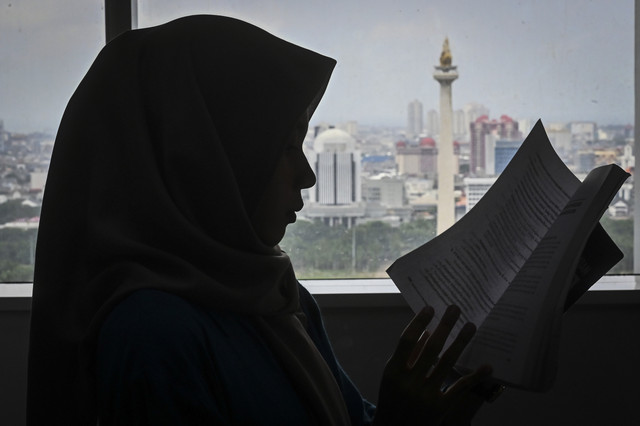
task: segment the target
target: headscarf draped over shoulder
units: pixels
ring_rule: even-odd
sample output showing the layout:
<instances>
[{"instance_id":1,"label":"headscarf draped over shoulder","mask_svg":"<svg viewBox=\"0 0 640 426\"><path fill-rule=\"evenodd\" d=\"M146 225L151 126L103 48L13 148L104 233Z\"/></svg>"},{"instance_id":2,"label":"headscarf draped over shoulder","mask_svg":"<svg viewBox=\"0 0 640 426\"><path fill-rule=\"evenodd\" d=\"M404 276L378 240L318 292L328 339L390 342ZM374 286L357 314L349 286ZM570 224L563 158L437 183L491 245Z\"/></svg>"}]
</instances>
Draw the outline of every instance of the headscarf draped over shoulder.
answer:
<instances>
[{"instance_id":1,"label":"headscarf draped over shoulder","mask_svg":"<svg viewBox=\"0 0 640 426\"><path fill-rule=\"evenodd\" d=\"M323 94L336 61L290 43L240 20L216 16L191 16L156 27L126 32L103 48L69 102L58 131L48 177L37 244L32 310L28 390L28 415L30 424L95 424L95 396L92 369L94 342L103 320L113 306L136 289L153 288L168 291L211 309L226 309L259 317L270 331L294 340L302 338L294 314L299 308L297 285L288 257L276 248L264 246L253 230L249 218L264 191L289 134L301 117L311 115ZM293 355L316 360L314 353Z\"/></svg>"}]
</instances>

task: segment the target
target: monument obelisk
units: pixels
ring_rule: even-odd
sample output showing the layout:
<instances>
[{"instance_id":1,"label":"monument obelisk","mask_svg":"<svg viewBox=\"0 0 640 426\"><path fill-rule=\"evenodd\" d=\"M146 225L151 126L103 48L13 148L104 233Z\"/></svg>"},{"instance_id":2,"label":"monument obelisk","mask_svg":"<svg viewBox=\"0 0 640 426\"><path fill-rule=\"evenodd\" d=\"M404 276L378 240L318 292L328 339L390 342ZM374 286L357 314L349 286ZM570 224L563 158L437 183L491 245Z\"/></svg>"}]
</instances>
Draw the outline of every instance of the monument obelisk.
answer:
<instances>
[{"instance_id":1,"label":"monument obelisk","mask_svg":"<svg viewBox=\"0 0 640 426\"><path fill-rule=\"evenodd\" d=\"M439 235L455 223L454 173L453 141L452 104L452 82L458 78L457 67L452 65L452 58L448 38L445 38L439 66L435 66L434 78L440 85L440 130L437 148L437 178L438 182L437 203L437 234Z\"/></svg>"}]
</instances>

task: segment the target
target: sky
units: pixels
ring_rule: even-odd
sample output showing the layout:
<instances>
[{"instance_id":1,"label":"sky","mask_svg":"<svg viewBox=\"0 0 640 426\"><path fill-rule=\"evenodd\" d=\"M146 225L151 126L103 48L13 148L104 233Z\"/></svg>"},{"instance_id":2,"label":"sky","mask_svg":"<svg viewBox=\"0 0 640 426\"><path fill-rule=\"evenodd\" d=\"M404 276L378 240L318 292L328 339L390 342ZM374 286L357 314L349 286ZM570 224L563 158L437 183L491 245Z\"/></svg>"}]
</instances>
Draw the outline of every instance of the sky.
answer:
<instances>
[{"instance_id":1,"label":"sky","mask_svg":"<svg viewBox=\"0 0 640 426\"><path fill-rule=\"evenodd\" d=\"M338 125L353 120L364 125L405 126L408 102L418 98L426 110L438 108L440 87L433 77L445 37L449 39L454 65L458 66L459 78L453 83L453 109L459 109L470 102L487 106L493 119L505 114L517 119L542 119L546 122L596 121L599 125L633 123L633 48L634 2L630 0L329 0L318 1L281 0L138 0L138 27L156 25L181 16L197 13L229 15L249 21L283 38L337 59L338 63L324 98L312 121ZM98 0L0 0L0 117L7 131L56 131L68 99L104 43L103 2Z\"/></svg>"}]
</instances>

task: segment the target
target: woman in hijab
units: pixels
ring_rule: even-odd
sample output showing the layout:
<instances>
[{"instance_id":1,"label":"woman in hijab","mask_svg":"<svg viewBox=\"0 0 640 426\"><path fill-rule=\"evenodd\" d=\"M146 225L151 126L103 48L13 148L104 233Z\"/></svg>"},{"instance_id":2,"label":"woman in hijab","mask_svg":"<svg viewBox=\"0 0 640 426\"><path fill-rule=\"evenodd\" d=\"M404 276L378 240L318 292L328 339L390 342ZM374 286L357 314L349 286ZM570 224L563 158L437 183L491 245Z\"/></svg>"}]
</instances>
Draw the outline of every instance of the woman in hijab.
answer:
<instances>
[{"instance_id":1,"label":"woman in hijab","mask_svg":"<svg viewBox=\"0 0 640 426\"><path fill-rule=\"evenodd\" d=\"M102 425L115 424L331 424L408 424L415 418L436 423L453 413L467 394L488 372L478 370L442 392L443 381L473 333L473 326L466 326L447 351L439 353L459 313L452 307L430 337L425 331L433 313L427 308L408 327L386 369L375 420L373 406L363 399L334 358L314 298L297 282L289 258L277 246L288 223L295 221L295 211L302 209L301 189L312 186L316 180L301 150L309 119L325 90L336 61L287 42L245 22L218 16L191 16L157 27L127 32L104 47L68 104L56 139L39 230L33 298L28 381L28 424Z\"/></svg>"}]
</instances>

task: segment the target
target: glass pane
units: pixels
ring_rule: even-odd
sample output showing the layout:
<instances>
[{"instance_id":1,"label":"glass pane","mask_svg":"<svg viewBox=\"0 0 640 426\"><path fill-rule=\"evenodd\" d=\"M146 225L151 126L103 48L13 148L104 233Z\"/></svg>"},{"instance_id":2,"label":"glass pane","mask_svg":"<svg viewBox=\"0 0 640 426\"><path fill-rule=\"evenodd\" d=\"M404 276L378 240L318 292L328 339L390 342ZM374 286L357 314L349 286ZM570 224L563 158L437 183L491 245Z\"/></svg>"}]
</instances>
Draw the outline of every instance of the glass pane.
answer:
<instances>
[{"instance_id":1,"label":"glass pane","mask_svg":"<svg viewBox=\"0 0 640 426\"><path fill-rule=\"evenodd\" d=\"M290 254L300 278L386 276L384 271L395 258L436 235L436 201L435 146L439 137L440 88L433 75L447 37L453 62L459 75L452 87L455 189L456 217L460 217L481 196L538 118L542 119L556 150L578 175L604 162L616 162L626 168L633 167L634 47L634 4L633 0L576 2L571 0L479 1L472 0L410 1L364 1L344 0L332 2L270 1L139 1L138 12L140 27L158 24L182 16L196 13L223 14L247 20L293 42L336 58L339 62L327 92L312 120L306 145L310 162L317 167L319 186L308 192L306 205L297 224L291 225L281 246ZM627 255L614 272L632 272L631 184L629 180L603 223ZM322 188L322 164L325 170L341 166L354 181L338 181L338 187L348 192L338 194ZM331 165L317 150L344 143L350 155ZM481 146L472 138L474 128L483 137ZM491 146L491 160L483 158Z\"/></svg>"},{"instance_id":2,"label":"glass pane","mask_svg":"<svg viewBox=\"0 0 640 426\"><path fill-rule=\"evenodd\" d=\"M34 0L14 0L0 5L0 103L0 282L23 282L32 280L35 241L41 200L52 147L59 122L68 100L104 42L104 13L102 1L77 0L60 2L45 2Z\"/></svg>"}]
</instances>

